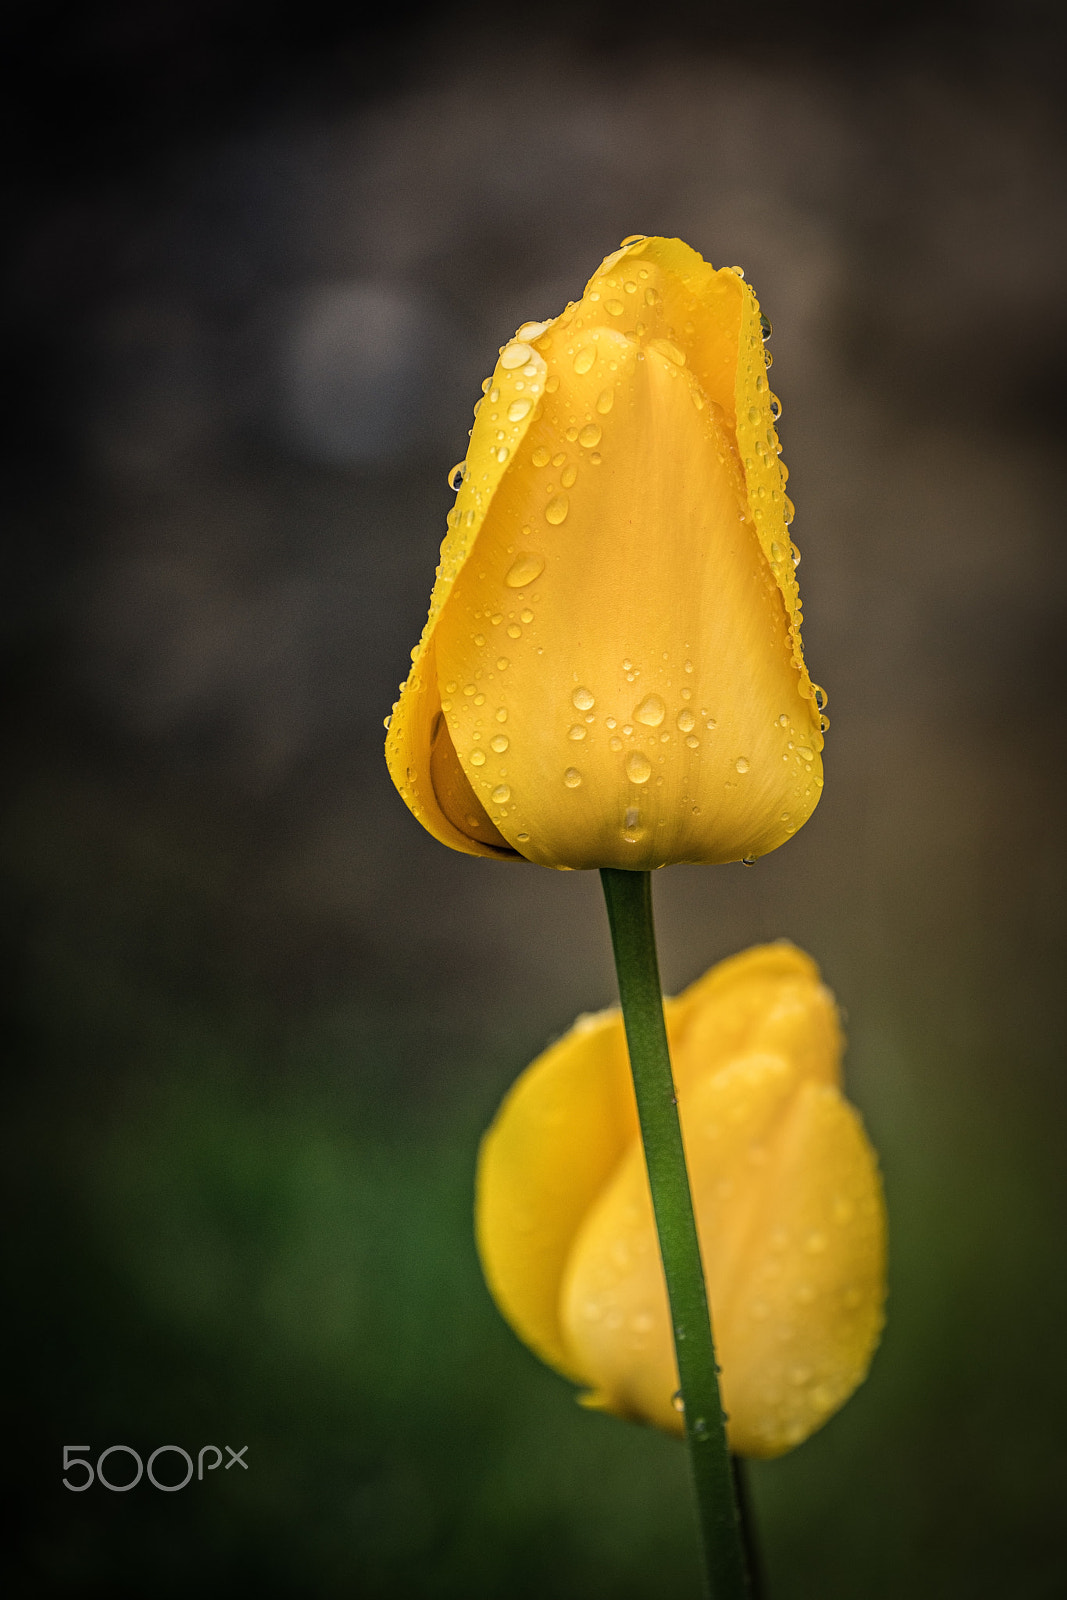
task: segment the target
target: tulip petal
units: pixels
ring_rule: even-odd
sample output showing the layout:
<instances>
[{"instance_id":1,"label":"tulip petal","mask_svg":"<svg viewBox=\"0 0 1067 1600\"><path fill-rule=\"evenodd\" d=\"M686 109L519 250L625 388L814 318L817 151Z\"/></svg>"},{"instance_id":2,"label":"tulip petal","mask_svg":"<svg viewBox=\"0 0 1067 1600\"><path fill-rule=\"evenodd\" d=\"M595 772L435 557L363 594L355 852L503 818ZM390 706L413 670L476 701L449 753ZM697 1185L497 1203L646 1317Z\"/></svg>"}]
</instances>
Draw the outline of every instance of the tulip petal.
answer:
<instances>
[{"instance_id":1,"label":"tulip petal","mask_svg":"<svg viewBox=\"0 0 1067 1600\"><path fill-rule=\"evenodd\" d=\"M782 465L764 345L764 324L758 300L738 268L716 269L680 239L656 237L638 241L608 257L588 285L582 304L570 315L579 317L591 294L607 300L634 283L646 339L665 337L682 349L706 396L722 408L744 473L745 498L764 552L787 606L793 658L800 675L800 693L807 702L811 736L822 740L813 687L804 662L800 633L801 611L792 544L787 530L792 511L785 492L786 474Z\"/></svg>"},{"instance_id":2,"label":"tulip petal","mask_svg":"<svg viewBox=\"0 0 1067 1600\"><path fill-rule=\"evenodd\" d=\"M679 1099L732 1450L768 1458L791 1448L825 1422L863 1380L881 1329L884 1294L884 1208L875 1157L856 1114L832 1086L800 1081L795 1065L780 1056L741 1057L700 1085L688 1101ZM573 1244L561 1288L561 1318L573 1368L593 1387L597 1406L680 1433L683 1425L672 1403L678 1382L667 1299L642 1151L636 1144L587 1216Z\"/></svg>"},{"instance_id":3,"label":"tulip petal","mask_svg":"<svg viewBox=\"0 0 1067 1600\"><path fill-rule=\"evenodd\" d=\"M687 1086L695 1076L705 1076L732 1057L749 1052L785 1053L797 1063L802 1075L838 1083L843 1042L836 1006L829 990L820 983L818 967L807 954L785 941L753 948L718 964L675 999L671 1043L675 1077L679 1086Z\"/></svg>"},{"instance_id":4,"label":"tulip petal","mask_svg":"<svg viewBox=\"0 0 1067 1600\"><path fill-rule=\"evenodd\" d=\"M612 328L593 326L572 338L564 326L544 335L554 369L567 360L574 369L566 385L549 394L497 490L479 534L477 557L461 570L436 630L438 673L445 686L450 734L461 764L496 828L516 851L548 866L651 868L669 861L724 861L773 849L806 818L819 798L817 755L791 647L783 600L744 508L742 475L724 423L689 372L653 343L645 348ZM496 760L489 756L497 718L505 741ZM482 689L484 698L449 691L449 683Z\"/></svg>"},{"instance_id":5,"label":"tulip petal","mask_svg":"<svg viewBox=\"0 0 1067 1600\"><path fill-rule=\"evenodd\" d=\"M412 668L393 707L386 744L386 759L393 781L412 813L432 835L451 847L472 855L495 856L516 854L460 827L442 806L431 779L431 754L437 720L450 693L478 695L478 687L465 682L442 694L436 662L436 627L456 580L475 547L479 532L505 470L527 433L546 380L545 359L517 336L503 348L486 396L478 404L463 476L449 520L426 621L418 646L412 651ZM539 333L551 323L538 326Z\"/></svg>"},{"instance_id":6,"label":"tulip petal","mask_svg":"<svg viewBox=\"0 0 1067 1600\"><path fill-rule=\"evenodd\" d=\"M582 1019L528 1068L505 1099L482 1143L478 1161L476 1218L477 1242L485 1276L498 1306L523 1341L551 1366L580 1382L583 1375L574 1368L559 1324L559 1284L573 1238L588 1209L637 1135L636 1113L621 1016L616 1009Z\"/></svg>"}]
</instances>

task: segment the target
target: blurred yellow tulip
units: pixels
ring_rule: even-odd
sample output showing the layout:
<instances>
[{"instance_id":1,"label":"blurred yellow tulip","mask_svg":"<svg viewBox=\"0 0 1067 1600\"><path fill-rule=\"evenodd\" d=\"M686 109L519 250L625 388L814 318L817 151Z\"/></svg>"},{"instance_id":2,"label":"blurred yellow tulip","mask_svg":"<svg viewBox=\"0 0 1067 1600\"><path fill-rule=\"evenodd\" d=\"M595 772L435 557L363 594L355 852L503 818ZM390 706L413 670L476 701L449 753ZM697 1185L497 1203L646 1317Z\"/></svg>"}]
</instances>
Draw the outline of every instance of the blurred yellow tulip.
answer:
<instances>
[{"instance_id":1,"label":"blurred yellow tulip","mask_svg":"<svg viewBox=\"0 0 1067 1600\"><path fill-rule=\"evenodd\" d=\"M790 520L759 304L737 268L716 270L679 240L634 238L604 261L581 298L552 322L524 324L504 349L479 405L424 630L390 722L386 756L394 782L417 819L442 842L473 855L525 858L555 868L650 868L673 862L720 862L758 856L780 845L808 819L821 793L822 697L804 668Z\"/></svg>"},{"instance_id":2,"label":"blurred yellow tulip","mask_svg":"<svg viewBox=\"0 0 1067 1600\"><path fill-rule=\"evenodd\" d=\"M846 1401L865 1376L884 1322L886 1220L876 1155L840 1087L841 1032L834 1002L810 957L785 942L753 948L720 964L665 1006L680 1113L713 1322L730 1447L739 1454L773 1458L804 1440ZM682 1421L673 1403L678 1383L670 1319L620 1014L614 1010L582 1018L526 1070L508 1095L481 1146L475 1209L479 1249L486 1278L499 1307L520 1337L550 1366L591 1390L583 1402L681 1434Z\"/></svg>"}]
</instances>

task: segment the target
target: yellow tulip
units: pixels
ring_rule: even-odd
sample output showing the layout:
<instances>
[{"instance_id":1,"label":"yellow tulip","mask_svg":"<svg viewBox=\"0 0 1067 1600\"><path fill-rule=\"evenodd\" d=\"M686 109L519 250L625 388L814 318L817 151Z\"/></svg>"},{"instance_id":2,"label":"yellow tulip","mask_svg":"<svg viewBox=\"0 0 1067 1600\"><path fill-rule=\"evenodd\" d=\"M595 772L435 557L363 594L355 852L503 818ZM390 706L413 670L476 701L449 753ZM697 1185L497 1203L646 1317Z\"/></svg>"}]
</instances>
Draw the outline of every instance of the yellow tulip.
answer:
<instances>
[{"instance_id":1,"label":"yellow tulip","mask_svg":"<svg viewBox=\"0 0 1067 1600\"><path fill-rule=\"evenodd\" d=\"M679 240L636 238L605 259L580 300L551 322L525 324L504 348L479 405L423 633L391 720L386 755L394 781L415 817L439 840L467 854L523 858L557 868L617 867L644 870L671 862L720 862L762 855L785 841L812 814L821 790L822 698L804 667L790 521L758 301L736 268L716 270Z\"/></svg>"},{"instance_id":2,"label":"yellow tulip","mask_svg":"<svg viewBox=\"0 0 1067 1600\"><path fill-rule=\"evenodd\" d=\"M841 1032L834 1002L810 957L785 942L754 948L719 964L665 1007L680 1113L713 1322L730 1446L738 1454L773 1457L803 1441L845 1402L865 1376L884 1322L886 1221L876 1155L840 1087ZM612 1010L582 1018L524 1072L505 1100L479 1152L476 1212L479 1249L489 1288L514 1331L549 1365L591 1391L582 1402L680 1434L683 1423L673 1403L678 1384L671 1325L620 1015Z\"/></svg>"}]
</instances>

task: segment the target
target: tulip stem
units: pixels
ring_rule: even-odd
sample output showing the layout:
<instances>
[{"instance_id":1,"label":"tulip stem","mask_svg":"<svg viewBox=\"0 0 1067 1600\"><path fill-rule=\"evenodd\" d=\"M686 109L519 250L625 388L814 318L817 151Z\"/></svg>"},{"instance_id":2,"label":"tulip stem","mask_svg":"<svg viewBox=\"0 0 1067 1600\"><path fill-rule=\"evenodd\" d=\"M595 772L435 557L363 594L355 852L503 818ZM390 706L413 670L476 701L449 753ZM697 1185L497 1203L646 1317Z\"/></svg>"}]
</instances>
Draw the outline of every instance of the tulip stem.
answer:
<instances>
[{"instance_id":1,"label":"tulip stem","mask_svg":"<svg viewBox=\"0 0 1067 1600\"><path fill-rule=\"evenodd\" d=\"M650 873L601 868L632 1074L673 1327L682 1406L703 1544L708 1590L712 1600L750 1600L751 1593L717 1374L712 1330L666 1035L653 922Z\"/></svg>"}]
</instances>

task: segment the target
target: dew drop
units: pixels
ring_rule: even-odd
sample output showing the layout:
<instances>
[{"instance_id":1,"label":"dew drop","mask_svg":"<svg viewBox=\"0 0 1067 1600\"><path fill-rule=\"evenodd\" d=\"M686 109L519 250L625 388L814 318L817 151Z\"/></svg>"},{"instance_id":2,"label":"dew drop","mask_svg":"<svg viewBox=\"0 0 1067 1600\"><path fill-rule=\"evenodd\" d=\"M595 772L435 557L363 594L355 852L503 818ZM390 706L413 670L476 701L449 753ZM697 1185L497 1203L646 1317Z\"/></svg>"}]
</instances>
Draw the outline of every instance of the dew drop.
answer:
<instances>
[{"instance_id":1,"label":"dew drop","mask_svg":"<svg viewBox=\"0 0 1067 1600\"><path fill-rule=\"evenodd\" d=\"M532 453L532 462L535 467L541 468L548 464L550 457L550 452L543 446L539 446Z\"/></svg>"},{"instance_id":2,"label":"dew drop","mask_svg":"<svg viewBox=\"0 0 1067 1600\"><path fill-rule=\"evenodd\" d=\"M504 753L509 747L509 741L507 736L502 734L497 734L491 741L491 748L495 753L500 754Z\"/></svg>"},{"instance_id":3,"label":"dew drop","mask_svg":"<svg viewBox=\"0 0 1067 1600\"><path fill-rule=\"evenodd\" d=\"M699 739L690 733L685 740L686 746L691 749L695 749L699 747Z\"/></svg>"},{"instance_id":4,"label":"dew drop","mask_svg":"<svg viewBox=\"0 0 1067 1600\"><path fill-rule=\"evenodd\" d=\"M585 739L587 735L587 731L585 727L579 724L571 725L568 734L568 738L573 741L581 741Z\"/></svg>"},{"instance_id":5,"label":"dew drop","mask_svg":"<svg viewBox=\"0 0 1067 1600\"><path fill-rule=\"evenodd\" d=\"M688 709L683 709L678 715L676 720L677 726L681 732L686 733L690 732L695 725L696 718L693 712Z\"/></svg>"},{"instance_id":6,"label":"dew drop","mask_svg":"<svg viewBox=\"0 0 1067 1600\"><path fill-rule=\"evenodd\" d=\"M557 526L563 523L568 515L569 507L569 498L565 495L558 495L551 499L545 509L545 518L550 525Z\"/></svg>"},{"instance_id":7,"label":"dew drop","mask_svg":"<svg viewBox=\"0 0 1067 1600\"><path fill-rule=\"evenodd\" d=\"M589 689L582 687L578 687L572 692L572 703L576 709L584 712L590 710L595 704L595 698Z\"/></svg>"},{"instance_id":8,"label":"dew drop","mask_svg":"<svg viewBox=\"0 0 1067 1600\"><path fill-rule=\"evenodd\" d=\"M453 492L457 492L461 486L466 476L466 461L459 461L450 471L448 475L448 483Z\"/></svg>"},{"instance_id":9,"label":"dew drop","mask_svg":"<svg viewBox=\"0 0 1067 1600\"><path fill-rule=\"evenodd\" d=\"M579 787L582 781L581 774L579 770L573 766L566 769L563 776L563 781L566 787L573 789Z\"/></svg>"},{"instance_id":10,"label":"dew drop","mask_svg":"<svg viewBox=\"0 0 1067 1600\"><path fill-rule=\"evenodd\" d=\"M615 297L605 301L605 308L612 316L620 316L624 310L624 303Z\"/></svg>"},{"instance_id":11,"label":"dew drop","mask_svg":"<svg viewBox=\"0 0 1067 1600\"><path fill-rule=\"evenodd\" d=\"M744 774L748 772L750 767L749 761L743 757L738 757L735 763L735 770L740 774Z\"/></svg>"},{"instance_id":12,"label":"dew drop","mask_svg":"<svg viewBox=\"0 0 1067 1600\"><path fill-rule=\"evenodd\" d=\"M506 631L509 637L513 639L517 639L521 637L522 630L516 623L510 623Z\"/></svg>"},{"instance_id":13,"label":"dew drop","mask_svg":"<svg viewBox=\"0 0 1067 1600\"><path fill-rule=\"evenodd\" d=\"M508 459L509 451L507 446L500 446L495 453L496 459L498 463L502 464Z\"/></svg>"},{"instance_id":14,"label":"dew drop","mask_svg":"<svg viewBox=\"0 0 1067 1600\"><path fill-rule=\"evenodd\" d=\"M766 315L761 313L759 320L762 338L764 344L771 337L772 331L772 326Z\"/></svg>"},{"instance_id":15,"label":"dew drop","mask_svg":"<svg viewBox=\"0 0 1067 1600\"><path fill-rule=\"evenodd\" d=\"M559 389L560 381L558 374L550 374L545 381L545 392L550 394L555 392Z\"/></svg>"},{"instance_id":16,"label":"dew drop","mask_svg":"<svg viewBox=\"0 0 1067 1600\"><path fill-rule=\"evenodd\" d=\"M517 331L516 338L530 342L535 341L546 329L549 323L531 321L523 324Z\"/></svg>"},{"instance_id":17,"label":"dew drop","mask_svg":"<svg viewBox=\"0 0 1067 1600\"><path fill-rule=\"evenodd\" d=\"M658 695L650 694L636 707L633 713L635 720L649 727L657 727L663 722L666 712L666 708L663 701Z\"/></svg>"},{"instance_id":18,"label":"dew drop","mask_svg":"<svg viewBox=\"0 0 1067 1600\"><path fill-rule=\"evenodd\" d=\"M491 800L498 805L503 805L510 799L511 793L510 787L505 784L500 784L494 788L491 794Z\"/></svg>"},{"instance_id":19,"label":"dew drop","mask_svg":"<svg viewBox=\"0 0 1067 1600\"><path fill-rule=\"evenodd\" d=\"M561 475L561 485L564 489L568 489L573 486L577 476L577 467L572 463L565 468Z\"/></svg>"},{"instance_id":20,"label":"dew drop","mask_svg":"<svg viewBox=\"0 0 1067 1600\"><path fill-rule=\"evenodd\" d=\"M592 449L600 442L602 435L602 429L598 425L590 423L583 427L578 436L578 442L584 448Z\"/></svg>"},{"instance_id":21,"label":"dew drop","mask_svg":"<svg viewBox=\"0 0 1067 1600\"><path fill-rule=\"evenodd\" d=\"M810 763L814 761L814 751L809 747L801 745L797 747L797 755L806 762Z\"/></svg>"},{"instance_id":22,"label":"dew drop","mask_svg":"<svg viewBox=\"0 0 1067 1600\"><path fill-rule=\"evenodd\" d=\"M497 709L495 716L495 720L500 723L506 722L508 715L507 709L504 706Z\"/></svg>"},{"instance_id":23,"label":"dew drop","mask_svg":"<svg viewBox=\"0 0 1067 1600\"><path fill-rule=\"evenodd\" d=\"M500 358L500 365L504 370L511 371L523 366L532 360L533 352L529 346L521 341L512 344L505 349Z\"/></svg>"},{"instance_id":24,"label":"dew drop","mask_svg":"<svg viewBox=\"0 0 1067 1600\"><path fill-rule=\"evenodd\" d=\"M771 413L776 422L780 417L782 412L781 401L777 395L771 393L769 397Z\"/></svg>"},{"instance_id":25,"label":"dew drop","mask_svg":"<svg viewBox=\"0 0 1067 1600\"><path fill-rule=\"evenodd\" d=\"M521 421L531 411L532 403L529 399L518 399L511 402L508 408L507 416L510 421L515 422Z\"/></svg>"},{"instance_id":26,"label":"dew drop","mask_svg":"<svg viewBox=\"0 0 1067 1600\"><path fill-rule=\"evenodd\" d=\"M479 767L485 764L486 758L485 752L479 748L475 748L471 753L469 758L472 766Z\"/></svg>"},{"instance_id":27,"label":"dew drop","mask_svg":"<svg viewBox=\"0 0 1067 1600\"><path fill-rule=\"evenodd\" d=\"M596 405L596 409L599 414L604 415L608 414L611 410L614 402L614 390L609 388L602 391L597 400Z\"/></svg>"},{"instance_id":28,"label":"dew drop","mask_svg":"<svg viewBox=\"0 0 1067 1600\"><path fill-rule=\"evenodd\" d=\"M594 346L590 344L579 349L574 358L573 364L575 372L579 375L586 375L596 362L597 352Z\"/></svg>"},{"instance_id":29,"label":"dew drop","mask_svg":"<svg viewBox=\"0 0 1067 1600\"><path fill-rule=\"evenodd\" d=\"M828 697L825 690L821 686L817 684L813 686L813 694L817 709L820 711L824 711L828 703Z\"/></svg>"},{"instance_id":30,"label":"dew drop","mask_svg":"<svg viewBox=\"0 0 1067 1600\"><path fill-rule=\"evenodd\" d=\"M545 558L538 553L520 552L505 575L505 583L509 588L516 589L526 587L542 574L545 567Z\"/></svg>"},{"instance_id":31,"label":"dew drop","mask_svg":"<svg viewBox=\"0 0 1067 1600\"><path fill-rule=\"evenodd\" d=\"M741 859L742 864L746 866L753 866L756 862L755 856L749 855L742 858Z\"/></svg>"},{"instance_id":32,"label":"dew drop","mask_svg":"<svg viewBox=\"0 0 1067 1600\"><path fill-rule=\"evenodd\" d=\"M626 766L626 772L629 780L635 784L645 784L651 775L652 769L651 763L645 755L638 751L633 751L627 759Z\"/></svg>"}]
</instances>

